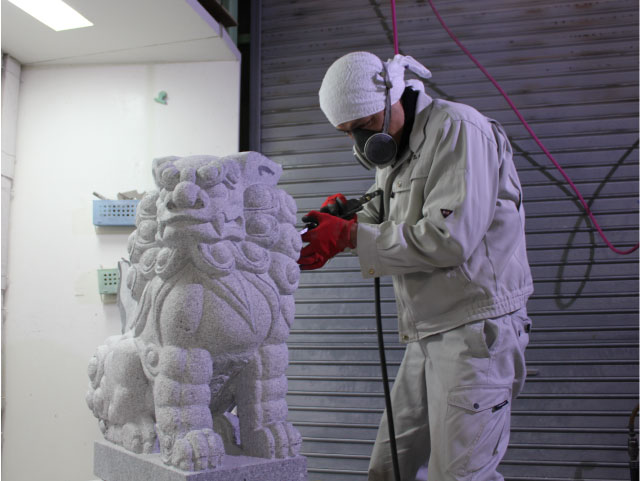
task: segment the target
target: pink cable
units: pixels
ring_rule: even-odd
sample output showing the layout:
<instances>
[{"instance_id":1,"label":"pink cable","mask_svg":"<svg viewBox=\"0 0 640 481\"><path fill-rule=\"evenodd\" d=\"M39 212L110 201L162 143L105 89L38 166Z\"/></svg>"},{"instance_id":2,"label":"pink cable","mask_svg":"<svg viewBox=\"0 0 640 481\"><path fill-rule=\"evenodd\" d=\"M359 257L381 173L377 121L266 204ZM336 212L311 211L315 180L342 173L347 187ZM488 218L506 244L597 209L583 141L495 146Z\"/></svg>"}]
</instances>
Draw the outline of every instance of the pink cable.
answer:
<instances>
[{"instance_id":1,"label":"pink cable","mask_svg":"<svg viewBox=\"0 0 640 481\"><path fill-rule=\"evenodd\" d=\"M395 0L390 0L391 1L392 19L393 31L394 47L394 51L396 55L399 54L398 37L397 32L396 11Z\"/></svg>"},{"instance_id":2,"label":"pink cable","mask_svg":"<svg viewBox=\"0 0 640 481\"><path fill-rule=\"evenodd\" d=\"M438 20L449 35L454 41L482 72L493 84L505 99L534 140L555 166L576 194L583 206L590 219L604 241L611 250L618 254L624 255L629 254L637 250L640 244L637 244L629 250L623 251L615 247L607 238L578 189L560 165L539 139L506 93L497 82L489 73L460 41L449 28L444 21L433 4L432 0L428 0L431 7ZM394 34L395 36L395 11L394 12ZM393 8L395 10L395 4L392 0Z\"/></svg>"}]
</instances>

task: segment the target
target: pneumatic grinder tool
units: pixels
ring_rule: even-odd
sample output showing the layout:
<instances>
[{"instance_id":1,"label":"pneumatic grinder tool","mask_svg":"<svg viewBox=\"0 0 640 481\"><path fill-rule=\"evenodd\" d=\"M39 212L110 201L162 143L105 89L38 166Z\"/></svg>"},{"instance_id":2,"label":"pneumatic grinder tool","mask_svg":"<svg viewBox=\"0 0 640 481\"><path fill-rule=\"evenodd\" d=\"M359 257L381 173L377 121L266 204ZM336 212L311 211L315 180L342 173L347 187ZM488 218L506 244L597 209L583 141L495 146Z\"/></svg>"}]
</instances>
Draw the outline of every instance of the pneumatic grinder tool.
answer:
<instances>
[{"instance_id":1,"label":"pneumatic grinder tool","mask_svg":"<svg viewBox=\"0 0 640 481\"><path fill-rule=\"evenodd\" d=\"M362 210L365 204L383 193L382 188L365 194L357 199L348 199L346 203L338 199L333 203L321 208L320 212L325 213L345 219L350 219L358 212ZM299 232L301 235L314 228L318 225L317 223L312 221L305 224L305 227Z\"/></svg>"}]
</instances>

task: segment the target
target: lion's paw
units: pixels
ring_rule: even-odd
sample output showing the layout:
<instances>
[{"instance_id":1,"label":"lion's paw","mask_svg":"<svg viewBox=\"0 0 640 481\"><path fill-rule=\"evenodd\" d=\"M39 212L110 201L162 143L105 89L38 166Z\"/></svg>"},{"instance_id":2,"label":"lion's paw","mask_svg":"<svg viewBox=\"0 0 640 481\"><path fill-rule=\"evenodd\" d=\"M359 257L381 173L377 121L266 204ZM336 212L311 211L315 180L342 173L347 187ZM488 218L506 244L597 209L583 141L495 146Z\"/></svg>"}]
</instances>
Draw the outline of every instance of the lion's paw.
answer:
<instances>
[{"instance_id":1,"label":"lion's paw","mask_svg":"<svg viewBox=\"0 0 640 481\"><path fill-rule=\"evenodd\" d=\"M122 446L128 450L139 454L144 453L153 453L156 442L156 437L153 419L144 419L138 423L128 423L123 426L121 439L122 441Z\"/></svg>"},{"instance_id":2,"label":"lion's paw","mask_svg":"<svg viewBox=\"0 0 640 481\"><path fill-rule=\"evenodd\" d=\"M243 443L244 451L246 455L270 459L275 458L284 458L290 456L295 456L299 453L301 441L301 436L297 430L291 423L285 422L279 422L264 427L253 432L250 439Z\"/></svg>"},{"instance_id":3,"label":"lion's paw","mask_svg":"<svg viewBox=\"0 0 640 481\"><path fill-rule=\"evenodd\" d=\"M149 418L144 420L144 418L135 422L129 422L123 425L109 424L101 422L100 426L105 438L109 441L121 446L130 451L139 454L143 453L148 454L154 452L156 444L156 434L153 420Z\"/></svg>"},{"instance_id":4,"label":"lion's paw","mask_svg":"<svg viewBox=\"0 0 640 481\"><path fill-rule=\"evenodd\" d=\"M201 430L195 430L188 433L183 437L175 441L168 463L185 471L197 471L217 467L222 463L222 458L225 453L222 440L212 429L205 429Z\"/></svg>"}]
</instances>

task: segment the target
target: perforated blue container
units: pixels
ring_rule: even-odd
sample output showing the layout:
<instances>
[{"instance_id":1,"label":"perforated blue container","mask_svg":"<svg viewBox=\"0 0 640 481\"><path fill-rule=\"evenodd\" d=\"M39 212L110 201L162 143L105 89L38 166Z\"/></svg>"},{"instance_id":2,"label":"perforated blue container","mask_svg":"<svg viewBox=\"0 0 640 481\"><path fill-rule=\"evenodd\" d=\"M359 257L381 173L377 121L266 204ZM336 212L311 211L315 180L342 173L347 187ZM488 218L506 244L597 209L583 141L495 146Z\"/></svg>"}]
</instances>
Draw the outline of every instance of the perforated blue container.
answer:
<instances>
[{"instance_id":1,"label":"perforated blue container","mask_svg":"<svg viewBox=\"0 0 640 481\"><path fill-rule=\"evenodd\" d=\"M135 226L135 217L137 206L140 200L93 200L93 224L97 226Z\"/></svg>"}]
</instances>

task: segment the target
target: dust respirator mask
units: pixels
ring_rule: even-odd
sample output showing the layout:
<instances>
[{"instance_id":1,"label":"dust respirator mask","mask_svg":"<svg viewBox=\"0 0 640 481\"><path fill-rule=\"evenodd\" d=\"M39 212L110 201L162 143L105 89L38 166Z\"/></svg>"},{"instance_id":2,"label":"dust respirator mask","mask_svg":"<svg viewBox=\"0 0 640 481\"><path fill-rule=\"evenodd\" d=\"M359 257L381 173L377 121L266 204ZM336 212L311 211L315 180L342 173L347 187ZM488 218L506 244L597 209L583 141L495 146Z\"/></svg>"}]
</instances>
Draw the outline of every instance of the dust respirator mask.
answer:
<instances>
[{"instance_id":1,"label":"dust respirator mask","mask_svg":"<svg viewBox=\"0 0 640 481\"><path fill-rule=\"evenodd\" d=\"M386 66L383 73L385 81L385 103L384 120L382 132L376 132L363 129L353 129L352 133L355 143L353 150L353 154L360 164L367 169L370 170L376 167L381 168L388 166L395 160L398 148L397 143L388 132L391 112L390 95L391 84Z\"/></svg>"}]
</instances>

